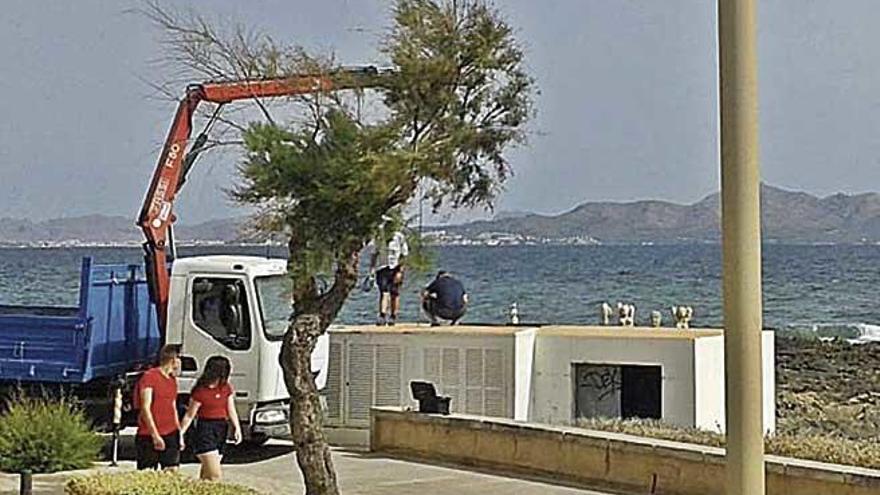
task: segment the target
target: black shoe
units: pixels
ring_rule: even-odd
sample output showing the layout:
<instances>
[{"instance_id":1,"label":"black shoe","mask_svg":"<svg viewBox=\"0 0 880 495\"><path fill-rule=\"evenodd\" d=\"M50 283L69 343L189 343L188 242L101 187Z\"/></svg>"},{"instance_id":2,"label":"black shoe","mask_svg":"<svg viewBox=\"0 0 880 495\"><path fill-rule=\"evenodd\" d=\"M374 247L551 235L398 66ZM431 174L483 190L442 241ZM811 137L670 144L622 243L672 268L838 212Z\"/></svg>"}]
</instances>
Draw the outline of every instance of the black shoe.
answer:
<instances>
[{"instance_id":1,"label":"black shoe","mask_svg":"<svg viewBox=\"0 0 880 495\"><path fill-rule=\"evenodd\" d=\"M386 319L384 315L380 314L377 318L376 323L377 326L382 326L386 325Z\"/></svg>"},{"instance_id":2,"label":"black shoe","mask_svg":"<svg viewBox=\"0 0 880 495\"><path fill-rule=\"evenodd\" d=\"M392 316L387 320L386 325L390 326L394 326L396 322L396 317Z\"/></svg>"}]
</instances>

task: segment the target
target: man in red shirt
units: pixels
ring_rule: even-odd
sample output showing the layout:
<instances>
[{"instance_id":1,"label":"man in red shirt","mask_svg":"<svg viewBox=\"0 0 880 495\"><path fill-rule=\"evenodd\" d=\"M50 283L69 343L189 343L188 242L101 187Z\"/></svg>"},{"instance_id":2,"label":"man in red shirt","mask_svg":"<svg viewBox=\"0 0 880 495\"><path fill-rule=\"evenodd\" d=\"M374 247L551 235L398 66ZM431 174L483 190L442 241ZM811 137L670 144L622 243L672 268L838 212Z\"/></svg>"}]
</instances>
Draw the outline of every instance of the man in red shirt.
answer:
<instances>
[{"instance_id":1,"label":"man in red shirt","mask_svg":"<svg viewBox=\"0 0 880 495\"><path fill-rule=\"evenodd\" d=\"M174 470L179 466L181 445L180 440L180 426L176 404L178 390L176 376L180 368L180 345L167 344L160 349L158 366L147 371L142 375L136 387L135 400L139 408L138 425L136 444L137 469L156 469L160 466L166 470Z\"/></svg>"}]
</instances>

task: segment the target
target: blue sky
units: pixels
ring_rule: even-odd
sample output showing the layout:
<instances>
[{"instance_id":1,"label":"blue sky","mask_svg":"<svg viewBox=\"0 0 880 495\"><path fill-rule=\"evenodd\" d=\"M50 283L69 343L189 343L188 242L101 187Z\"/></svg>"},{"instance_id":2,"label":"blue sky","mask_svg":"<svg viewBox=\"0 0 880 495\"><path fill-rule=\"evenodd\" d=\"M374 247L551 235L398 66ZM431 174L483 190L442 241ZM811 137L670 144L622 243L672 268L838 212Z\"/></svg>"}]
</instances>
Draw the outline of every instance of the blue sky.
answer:
<instances>
[{"instance_id":1,"label":"blue sky","mask_svg":"<svg viewBox=\"0 0 880 495\"><path fill-rule=\"evenodd\" d=\"M499 209L559 212L587 200L627 200L652 198L691 202L718 188L715 1L702 0L500 0L495 2L516 28L541 89L530 146L511 154L516 174L499 202ZM0 217L48 218L96 213L135 216L173 112L172 104L154 99L146 81L168 78L153 62L159 55L158 33L142 19L126 12L134 3L96 0L74 2L5 0L0 23ZM759 63L761 106L761 154L764 180L775 185L821 194L880 190L880 33L873 24L880 16L880 2L871 0L766 0L759 2ZM377 0L271 1L167 1L167 5L195 9L224 22L242 21L315 50L333 50L343 63L382 63L374 43L388 20L389 2ZM218 156L201 161L177 206L181 221L192 222L237 214L220 191L234 181L235 156Z\"/></svg>"}]
</instances>

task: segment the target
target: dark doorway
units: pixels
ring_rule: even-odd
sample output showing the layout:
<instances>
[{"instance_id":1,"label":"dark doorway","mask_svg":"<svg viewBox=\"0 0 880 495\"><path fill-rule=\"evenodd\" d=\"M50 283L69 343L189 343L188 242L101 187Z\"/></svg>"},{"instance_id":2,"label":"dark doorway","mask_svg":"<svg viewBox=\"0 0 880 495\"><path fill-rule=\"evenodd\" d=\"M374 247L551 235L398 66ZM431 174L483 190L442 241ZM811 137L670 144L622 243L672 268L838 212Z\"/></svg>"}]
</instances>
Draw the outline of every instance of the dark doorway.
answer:
<instances>
[{"instance_id":1,"label":"dark doorway","mask_svg":"<svg viewBox=\"0 0 880 495\"><path fill-rule=\"evenodd\" d=\"M661 368L657 366L621 366L622 381L621 396L621 418L638 418L661 419Z\"/></svg>"},{"instance_id":2,"label":"dark doorway","mask_svg":"<svg viewBox=\"0 0 880 495\"><path fill-rule=\"evenodd\" d=\"M661 419L662 391L662 371L660 366L579 363L573 365L575 403L574 412L575 419L603 417L610 418L634 418Z\"/></svg>"}]
</instances>

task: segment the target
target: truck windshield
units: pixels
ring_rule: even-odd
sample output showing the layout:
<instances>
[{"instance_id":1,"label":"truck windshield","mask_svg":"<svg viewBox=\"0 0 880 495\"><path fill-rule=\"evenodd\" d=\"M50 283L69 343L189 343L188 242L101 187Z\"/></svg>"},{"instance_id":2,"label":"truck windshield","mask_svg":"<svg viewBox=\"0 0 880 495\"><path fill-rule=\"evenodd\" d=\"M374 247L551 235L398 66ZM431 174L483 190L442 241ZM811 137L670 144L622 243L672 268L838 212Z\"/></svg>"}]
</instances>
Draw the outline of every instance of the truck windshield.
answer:
<instances>
[{"instance_id":1,"label":"truck windshield","mask_svg":"<svg viewBox=\"0 0 880 495\"><path fill-rule=\"evenodd\" d=\"M287 329L292 306L291 291L291 282L288 276L281 275L276 276L256 277L255 282L265 335L271 340L281 340Z\"/></svg>"}]
</instances>

